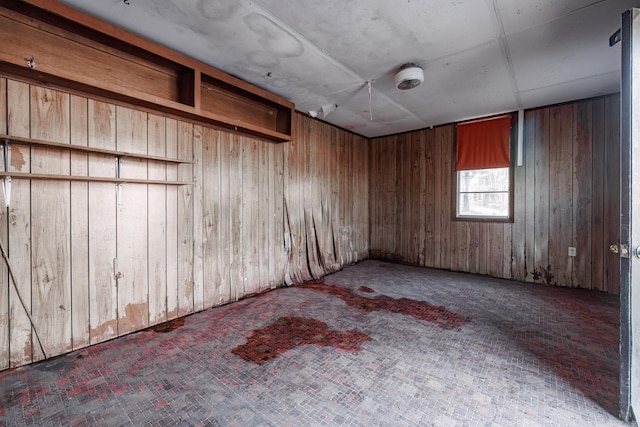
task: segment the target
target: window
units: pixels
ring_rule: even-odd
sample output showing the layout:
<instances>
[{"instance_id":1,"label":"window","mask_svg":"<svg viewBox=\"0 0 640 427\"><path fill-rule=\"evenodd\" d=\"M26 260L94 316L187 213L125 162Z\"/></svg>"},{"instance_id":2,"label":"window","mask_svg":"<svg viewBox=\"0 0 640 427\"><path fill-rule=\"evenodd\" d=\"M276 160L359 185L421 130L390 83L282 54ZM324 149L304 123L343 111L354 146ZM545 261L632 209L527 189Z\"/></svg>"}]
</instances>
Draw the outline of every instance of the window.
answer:
<instances>
[{"instance_id":1,"label":"window","mask_svg":"<svg viewBox=\"0 0 640 427\"><path fill-rule=\"evenodd\" d=\"M512 204L511 189L512 185L511 156L511 115L489 119L459 124L457 128L456 167L456 219L470 219L504 221L511 220Z\"/></svg>"}]
</instances>

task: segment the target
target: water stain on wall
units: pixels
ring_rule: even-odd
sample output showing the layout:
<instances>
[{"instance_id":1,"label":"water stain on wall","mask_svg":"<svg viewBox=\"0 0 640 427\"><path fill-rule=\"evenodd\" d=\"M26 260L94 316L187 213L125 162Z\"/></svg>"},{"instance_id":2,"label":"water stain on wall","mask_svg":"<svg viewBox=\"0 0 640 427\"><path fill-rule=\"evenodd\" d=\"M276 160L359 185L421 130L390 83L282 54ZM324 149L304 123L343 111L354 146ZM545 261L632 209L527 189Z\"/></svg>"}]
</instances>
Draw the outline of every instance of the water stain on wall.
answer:
<instances>
[{"instance_id":1,"label":"water stain on wall","mask_svg":"<svg viewBox=\"0 0 640 427\"><path fill-rule=\"evenodd\" d=\"M321 321L309 318L288 316L280 318L273 323L261 329L257 329L250 334L246 344L235 347L232 352L247 361L261 365L278 357L283 353L298 346L306 345L331 346L346 351L353 352L360 351L362 343L370 339L366 334L355 330L347 331L332 330L328 328L327 324Z\"/></svg>"}]
</instances>

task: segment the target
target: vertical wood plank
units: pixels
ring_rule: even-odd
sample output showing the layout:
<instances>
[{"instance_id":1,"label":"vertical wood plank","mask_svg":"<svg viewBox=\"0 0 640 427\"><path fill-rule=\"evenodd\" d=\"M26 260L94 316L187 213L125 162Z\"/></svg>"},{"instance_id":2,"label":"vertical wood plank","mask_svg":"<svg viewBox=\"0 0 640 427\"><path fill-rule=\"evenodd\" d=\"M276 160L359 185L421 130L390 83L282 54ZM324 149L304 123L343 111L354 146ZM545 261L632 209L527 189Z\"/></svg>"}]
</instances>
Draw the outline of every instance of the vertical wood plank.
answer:
<instances>
[{"instance_id":1,"label":"vertical wood plank","mask_svg":"<svg viewBox=\"0 0 640 427\"><path fill-rule=\"evenodd\" d=\"M441 127L442 149L441 155L442 171L442 197L441 201L442 205L441 216L441 267L445 269L452 269L451 223L452 212L455 207L451 206L452 179L451 181L452 171L452 150L455 143L454 132L454 125Z\"/></svg>"},{"instance_id":2,"label":"vertical wood plank","mask_svg":"<svg viewBox=\"0 0 640 427\"><path fill-rule=\"evenodd\" d=\"M285 144L278 144L273 146L274 154L274 165L275 169L274 182L274 216L273 239L274 245L272 255L275 261L274 266L274 272L275 276L270 287L275 287L284 283L284 278L287 260L288 259L285 247L284 199L285 195L284 190L284 162Z\"/></svg>"},{"instance_id":3,"label":"vertical wood plank","mask_svg":"<svg viewBox=\"0 0 640 427\"><path fill-rule=\"evenodd\" d=\"M194 278L193 274L194 260L194 240L193 197L194 187L189 185L178 186L178 208L177 212L178 218L178 317L194 312ZM193 144L194 132L193 125L188 123L179 121L177 127L177 134L178 158L187 161L193 161ZM193 181L193 165L181 164L178 167L178 177L180 181Z\"/></svg>"},{"instance_id":4,"label":"vertical wood plank","mask_svg":"<svg viewBox=\"0 0 640 427\"><path fill-rule=\"evenodd\" d=\"M536 132L538 128L537 120L538 116L534 111L525 111L524 148L525 180L524 184L525 202L524 223L525 221L524 240L524 280L528 282L534 282L535 258L535 247L536 237L535 228L536 224L535 217L535 202L536 192L535 188L537 136Z\"/></svg>"},{"instance_id":5,"label":"vertical wood plank","mask_svg":"<svg viewBox=\"0 0 640 427\"><path fill-rule=\"evenodd\" d=\"M149 313L148 324L153 325L167 321L167 223L167 186L159 185L148 185L147 190L148 203L147 212L148 220L147 227L148 243L148 301ZM152 114L148 115L148 155L167 157L166 125L164 117ZM167 163L151 161L148 166L148 178L152 180L167 180Z\"/></svg>"},{"instance_id":6,"label":"vertical wood plank","mask_svg":"<svg viewBox=\"0 0 640 427\"><path fill-rule=\"evenodd\" d=\"M220 203L219 225L218 229L219 235L218 239L220 280L217 300L217 304L222 304L233 300L235 297L232 292L231 273L232 252L231 229L232 221L230 208L232 197L239 183L231 181L230 160L232 139L230 135L226 133L219 133L218 155L219 161L219 176L220 184L219 189L220 193L219 197Z\"/></svg>"},{"instance_id":7,"label":"vertical wood plank","mask_svg":"<svg viewBox=\"0 0 640 427\"><path fill-rule=\"evenodd\" d=\"M439 163L439 157L436 152L437 143L435 137L436 133L433 129L426 130L425 147L426 145L425 162L425 178L426 188L425 201L426 205L425 232L425 258L424 267L435 267L440 264L436 262L436 229L439 225L437 220L436 207L439 200L436 200L436 180L440 179L436 172L436 168Z\"/></svg>"},{"instance_id":8,"label":"vertical wood plank","mask_svg":"<svg viewBox=\"0 0 640 427\"><path fill-rule=\"evenodd\" d=\"M526 255L525 251L526 243L526 212L527 208L526 187L526 167L524 163L521 167L516 165L517 162L512 159L514 179L513 180L513 223L511 240L512 244L511 249L512 257L509 276L515 280L523 281L526 277ZM522 154L524 159L525 153Z\"/></svg>"},{"instance_id":9,"label":"vertical wood plank","mask_svg":"<svg viewBox=\"0 0 640 427\"><path fill-rule=\"evenodd\" d=\"M478 224L478 246L479 244L478 253L478 273L484 275L490 274L489 272L488 263L489 255L488 251L490 250L489 241L489 233L488 229L490 224L483 222Z\"/></svg>"},{"instance_id":10,"label":"vertical wood plank","mask_svg":"<svg viewBox=\"0 0 640 427\"><path fill-rule=\"evenodd\" d=\"M90 341L90 301L89 270L89 218L88 183L78 182L71 182L70 209L71 260L72 348L77 349L89 345ZM70 101L70 140L71 144L82 146L88 146L88 101L85 97L71 96ZM88 154L71 151L70 155L71 159L70 170L71 175L82 176L88 175Z\"/></svg>"},{"instance_id":11,"label":"vertical wood plank","mask_svg":"<svg viewBox=\"0 0 640 427\"><path fill-rule=\"evenodd\" d=\"M202 183L203 235L202 239L203 247L203 263L204 297L203 304L205 309L220 304L221 279L220 268L222 253L219 243L220 217L220 211L222 204L220 200L220 183L219 146L218 141L219 131L204 128L202 142Z\"/></svg>"},{"instance_id":12,"label":"vertical wood plank","mask_svg":"<svg viewBox=\"0 0 640 427\"><path fill-rule=\"evenodd\" d=\"M149 316L149 296L148 269L143 267L148 265L148 185L140 184L122 184L117 212L117 265L120 276L117 280L118 298L118 334L122 335L148 326ZM117 105L116 110L116 148L121 151L146 154L148 150L148 119L146 113ZM148 162L143 160L127 158L121 162L121 177L141 179L148 179Z\"/></svg>"},{"instance_id":13,"label":"vertical wood plank","mask_svg":"<svg viewBox=\"0 0 640 427\"><path fill-rule=\"evenodd\" d=\"M271 144L260 141L258 143L258 172L257 179L258 209L257 234L258 240L256 245L258 252L259 266L258 291L263 291L269 289L270 281L269 258L272 256L269 251L269 219L272 214L270 210L269 189L271 182L269 172L269 153Z\"/></svg>"},{"instance_id":14,"label":"vertical wood plank","mask_svg":"<svg viewBox=\"0 0 640 427\"><path fill-rule=\"evenodd\" d=\"M242 145L242 191L241 214L241 227L240 227L242 251L242 265L243 295L247 295L256 293L258 289L259 271L259 264L257 244L258 242L258 222L256 205L259 201L257 194L258 188L257 184L258 164L258 149L256 140L248 137L241 137Z\"/></svg>"},{"instance_id":15,"label":"vertical wood plank","mask_svg":"<svg viewBox=\"0 0 640 427\"><path fill-rule=\"evenodd\" d=\"M178 234L179 230L178 215L178 186L167 186L166 191L166 257L167 261L166 268L166 281L167 285L166 294L166 316L167 320L175 319L178 315L178 294L179 290L178 279ZM176 119L165 119L166 153L168 158L178 159L178 127ZM167 180L178 181L178 165L172 163L166 165Z\"/></svg>"},{"instance_id":16,"label":"vertical wood plank","mask_svg":"<svg viewBox=\"0 0 640 427\"><path fill-rule=\"evenodd\" d=\"M425 130L419 132L413 143L417 144L416 151L418 157L417 166L417 170L414 174L417 198L414 204L415 206L414 214L416 217L416 226L418 229L416 247L418 252L416 260L418 265L425 266L426 261L427 241L427 216L426 212L427 206L427 190L428 186L427 179L426 163L427 159L426 134Z\"/></svg>"},{"instance_id":17,"label":"vertical wood plank","mask_svg":"<svg viewBox=\"0 0 640 427\"><path fill-rule=\"evenodd\" d=\"M204 309L204 285L203 244L203 184L202 180L203 172L202 155L203 135L203 128L199 125L193 125L193 152L192 157L194 162L193 167L193 208L192 206L193 229L193 311L201 311Z\"/></svg>"},{"instance_id":18,"label":"vertical wood plank","mask_svg":"<svg viewBox=\"0 0 640 427\"><path fill-rule=\"evenodd\" d=\"M532 266L533 276L533 280L539 283L545 282L545 276L544 272L548 270L549 266L549 214L550 210L549 197L549 108L541 109L535 111L536 121L535 171L534 208L534 258Z\"/></svg>"},{"instance_id":19,"label":"vertical wood plank","mask_svg":"<svg viewBox=\"0 0 640 427\"><path fill-rule=\"evenodd\" d=\"M593 145L592 138L592 104L589 100L574 104L573 131L573 225L572 247L576 247L576 255L573 260L571 281L574 286L591 289L592 285L591 277L592 233L592 206L591 201L593 196L592 187L593 166L592 149Z\"/></svg>"},{"instance_id":20,"label":"vertical wood plank","mask_svg":"<svg viewBox=\"0 0 640 427\"><path fill-rule=\"evenodd\" d=\"M487 223L487 274L493 277L502 277L503 275L504 238L504 225L501 223Z\"/></svg>"},{"instance_id":21,"label":"vertical wood plank","mask_svg":"<svg viewBox=\"0 0 640 427\"><path fill-rule=\"evenodd\" d=\"M232 301L236 301L243 295L244 289L241 236L243 176L242 173L242 148L239 136L234 134L231 138L229 156L230 213L230 233L229 237L230 255L230 281L231 297Z\"/></svg>"},{"instance_id":22,"label":"vertical wood plank","mask_svg":"<svg viewBox=\"0 0 640 427\"><path fill-rule=\"evenodd\" d=\"M9 282L8 271L4 259L0 264L0 370L8 369L10 362L10 337L9 320L10 316L9 312L10 304L10 289L13 285ZM0 77L0 131L8 135L7 122L7 80ZM2 204L0 211L0 241L5 248L8 247L7 224L7 213L6 204ZM4 199L0 199L4 203Z\"/></svg>"},{"instance_id":23,"label":"vertical wood plank","mask_svg":"<svg viewBox=\"0 0 640 427\"><path fill-rule=\"evenodd\" d=\"M555 283L564 286L571 286L572 257L568 257L568 247L571 246L573 230L572 221L573 203L572 196L572 160L573 128L572 124L573 118L573 106L568 104L551 108L549 164L550 177L549 182L549 229L552 230L553 238L549 240L549 262Z\"/></svg>"},{"instance_id":24,"label":"vertical wood plank","mask_svg":"<svg viewBox=\"0 0 640 427\"><path fill-rule=\"evenodd\" d=\"M618 96L605 97L605 182L604 186L605 190L605 244L609 245L620 241L620 187L619 183L620 157L620 104ZM606 250L605 265L606 291L613 294L620 294L620 261L618 256Z\"/></svg>"},{"instance_id":25,"label":"vertical wood plank","mask_svg":"<svg viewBox=\"0 0 640 427\"><path fill-rule=\"evenodd\" d=\"M500 277L507 279L511 279L512 252L512 223L502 223L503 229L503 246L502 269L502 273Z\"/></svg>"},{"instance_id":26,"label":"vertical wood plank","mask_svg":"<svg viewBox=\"0 0 640 427\"><path fill-rule=\"evenodd\" d=\"M112 183L89 183L89 280L90 308L90 342L94 344L117 336L117 292L114 268L114 261L117 257L116 246L116 190ZM88 103L88 145L91 147L116 150L115 106L90 99ZM116 176L114 156L91 155L89 163L89 176Z\"/></svg>"},{"instance_id":27,"label":"vertical wood plank","mask_svg":"<svg viewBox=\"0 0 640 427\"><path fill-rule=\"evenodd\" d=\"M593 288L601 291L606 291L605 272L605 257L607 257L609 243L605 240L605 181L605 105L604 98L597 98L592 101L592 119L593 123L592 128L592 198L591 202L592 208L592 218L591 229L592 243L591 247L592 273L592 284Z\"/></svg>"},{"instance_id":28,"label":"vertical wood plank","mask_svg":"<svg viewBox=\"0 0 640 427\"><path fill-rule=\"evenodd\" d=\"M16 285L20 296L26 305L26 310L31 310L32 290L31 286L32 280L31 252L30 195L31 182L27 180L13 180L12 184L11 205L9 209L8 250L11 264L16 280ZM10 368L32 362L32 344L35 344L30 322L20 302L15 289L11 285L9 294L10 354ZM30 100L29 85L11 80L7 80L7 114L8 120L7 127L9 136L30 137ZM11 171L31 172L31 151L28 146L12 144Z\"/></svg>"},{"instance_id":29,"label":"vertical wood plank","mask_svg":"<svg viewBox=\"0 0 640 427\"><path fill-rule=\"evenodd\" d=\"M443 183L444 175L450 172L444 171L442 159L443 146L442 127L436 127L434 133L434 148L433 152L434 172L434 221L435 225L434 229L433 264L433 268L444 268L442 254L444 250L443 245L443 221L442 216L444 215L442 205L444 196L443 193Z\"/></svg>"},{"instance_id":30,"label":"vertical wood plank","mask_svg":"<svg viewBox=\"0 0 640 427\"><path fill-rule=\"evenodd\" d=\"M479 222L469 222L467 225L467 237L468 259L468 272L476 274L479 273L480 266L479 265L480 257L479 250L480 252L479 231Z\"/></svg>"}]
</instances>

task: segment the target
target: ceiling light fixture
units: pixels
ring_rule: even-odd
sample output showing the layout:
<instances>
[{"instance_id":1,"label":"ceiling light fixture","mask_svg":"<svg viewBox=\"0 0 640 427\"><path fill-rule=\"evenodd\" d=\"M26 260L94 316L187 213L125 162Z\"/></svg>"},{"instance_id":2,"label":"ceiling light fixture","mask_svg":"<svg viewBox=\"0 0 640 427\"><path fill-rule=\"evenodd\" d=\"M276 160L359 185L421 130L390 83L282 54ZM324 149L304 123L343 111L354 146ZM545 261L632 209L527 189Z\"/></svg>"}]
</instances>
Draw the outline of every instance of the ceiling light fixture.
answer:
<instances>
[{"instance_id":1,"label":"ceiling light fixture","mask_svg":"<svg viewBox=\"0 0 640 427\"><path fill-rule=\"evenodd\" d=\"M406 90L414 88L421 84L424 80L424 73L422 68L417 65L413 63L406 63L400 67L400 70L395 74L394 78L395 84L397 89L402 90Z\"/></svg>"}]
</instances>

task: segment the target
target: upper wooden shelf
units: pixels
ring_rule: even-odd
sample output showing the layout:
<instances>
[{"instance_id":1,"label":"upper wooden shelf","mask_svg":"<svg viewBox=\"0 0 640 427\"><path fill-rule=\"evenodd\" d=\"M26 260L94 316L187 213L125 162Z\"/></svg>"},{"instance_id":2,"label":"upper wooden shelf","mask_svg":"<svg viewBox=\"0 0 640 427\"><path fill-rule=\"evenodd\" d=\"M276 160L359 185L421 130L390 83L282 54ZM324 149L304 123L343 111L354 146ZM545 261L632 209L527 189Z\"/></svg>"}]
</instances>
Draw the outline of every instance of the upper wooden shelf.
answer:
<instances>
[{"instance_id":1,"label":"upper wooden shelf","mask_svg":"<svg viewBox=\"0 0 640 427\"><path fill-rule=\"evenodd\" d=\"M70 89L164 112L279 142L292 140L294 103L206 65L52 0L0 0L0 69L0 73L27 79L48 85Z\"/></svg>"}]
</instances>

